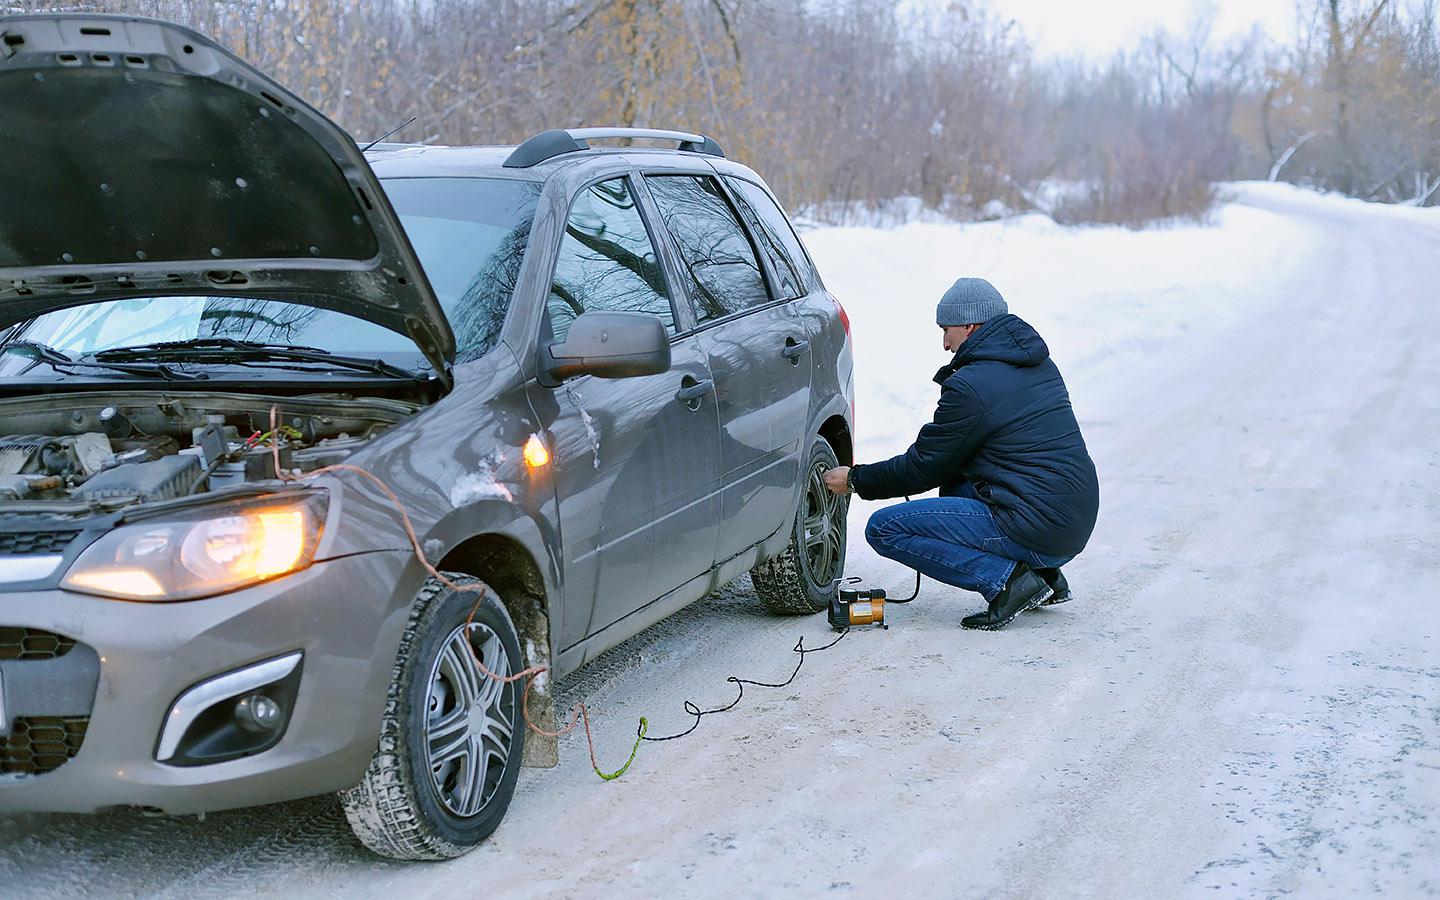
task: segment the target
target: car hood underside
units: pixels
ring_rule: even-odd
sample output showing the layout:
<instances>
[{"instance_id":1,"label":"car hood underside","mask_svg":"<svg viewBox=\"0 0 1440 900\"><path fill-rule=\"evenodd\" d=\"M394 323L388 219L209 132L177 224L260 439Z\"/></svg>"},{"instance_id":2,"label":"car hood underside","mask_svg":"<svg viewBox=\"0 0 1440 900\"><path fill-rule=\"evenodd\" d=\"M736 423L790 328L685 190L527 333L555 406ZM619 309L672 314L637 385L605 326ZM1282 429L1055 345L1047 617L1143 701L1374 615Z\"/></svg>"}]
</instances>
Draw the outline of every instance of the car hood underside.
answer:
<instances>
[{"instance_id":1,"label":"car hood underside","mask_svg":"<svg viewBox=\"0 0 1440 900\"><path fill-rule=\"evenodd\" d=\"M52 310L108 299L199 295L267 297L337 310L410 336L439 372L454 357L454 335L390 204L355 143L343 130L263 74L194 31L156 20L112 16L34 15L0 18L0 117L6 132L0 175L0 328Z\"/></svg>"}]
</instances>

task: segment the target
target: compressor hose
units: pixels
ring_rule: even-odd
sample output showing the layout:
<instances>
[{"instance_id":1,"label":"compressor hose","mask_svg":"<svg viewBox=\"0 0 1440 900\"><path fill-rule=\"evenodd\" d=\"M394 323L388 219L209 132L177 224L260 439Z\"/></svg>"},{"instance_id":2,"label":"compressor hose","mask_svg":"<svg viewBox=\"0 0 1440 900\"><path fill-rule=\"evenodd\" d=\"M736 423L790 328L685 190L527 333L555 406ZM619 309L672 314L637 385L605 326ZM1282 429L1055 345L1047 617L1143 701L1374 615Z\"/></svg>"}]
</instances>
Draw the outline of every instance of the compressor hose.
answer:
<instances>
[{"instance_id":1,"label":"compressor hose","mask_svg":"<svg viewBox=\"0 0 1440 900\"><path fill-rule=\"evenodd\" d=\"M918 597L921 581L921 573L917 570L915 574L915 586L911 594L905 598L886 598L885 603L909 603ZM831 586L831 589L838 589L838 585L842 583L851 584L857 584L864 580L857 576L838 578ZM903 497L907 503L912 501L910 496Z\"/></svg>"}]
</instances>

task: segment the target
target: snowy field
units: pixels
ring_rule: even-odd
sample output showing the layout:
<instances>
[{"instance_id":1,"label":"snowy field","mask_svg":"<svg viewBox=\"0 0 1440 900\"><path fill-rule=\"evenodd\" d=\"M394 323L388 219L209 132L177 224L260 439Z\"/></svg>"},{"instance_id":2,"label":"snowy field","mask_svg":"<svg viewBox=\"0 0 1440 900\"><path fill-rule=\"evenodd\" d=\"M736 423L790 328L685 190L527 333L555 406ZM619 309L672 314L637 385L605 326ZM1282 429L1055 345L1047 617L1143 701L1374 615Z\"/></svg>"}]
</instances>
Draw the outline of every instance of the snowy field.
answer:
<instances>
[{"instance_id":1,"label":"snowy field","mask_svg":"<svg viewBox=\"0 0 1440 900\"><path fill-rule=\"evenodd\" d=\"M977 596L927 582L917 603L893 609L890 631L856 631L834 650L812 656L789 689L749 692L737 713L709 718L687 740L643 747L629 775L604 784L589 770L583 735L564 740L559 769L524 771L508 820L488 844L462 860L421 866L382 862L358 849L327 798L183 821L123 815L0 817L0 894L15 895L458 897L893 895L899 885L918 896L1430 896L1440 894L1440 239L1440 211L1387 209L1269 184L1234 185L1212 225L1144 231L1060 228L1038 215L985 224L815 229L805 239L855 325L859 460L872 461L905 448L937 397L929 376L946 360L932 316L936 298L961 273L988 276L1047 340L1064 375L1102 480L1102 515L1090 548L1067 569L1076 601L1027 614L1002 633L962 632L958 620L981 605ZM784 621L764 616L744 579L632 640L561 684L561 701L590 703L603 767L622 762L642 713L659 733L685 728L684 698L710 707L733 697L726 675L784 680L798 634L812 646L829 638L822 618ZM896 591L908 590L906 572L874 555L863 542L863 521L880 503L852 506L849 572Z\"/></svg>"}]
</instances>

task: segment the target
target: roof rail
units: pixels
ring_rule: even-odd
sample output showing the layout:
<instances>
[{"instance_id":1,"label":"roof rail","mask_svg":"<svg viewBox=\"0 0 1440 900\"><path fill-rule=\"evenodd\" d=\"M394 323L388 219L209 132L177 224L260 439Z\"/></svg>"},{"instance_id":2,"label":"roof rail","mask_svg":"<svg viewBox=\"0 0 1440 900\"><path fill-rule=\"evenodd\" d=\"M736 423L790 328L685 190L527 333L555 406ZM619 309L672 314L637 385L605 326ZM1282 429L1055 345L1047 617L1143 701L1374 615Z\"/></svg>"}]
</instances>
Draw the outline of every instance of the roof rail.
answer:
<instances>
[{"instance_id":1,"label":"roof rail","mask_svg":"<svg viewBox=\"0 0 1440 900\"><path fill-rule=\"evenodd\" d=\"M587 139L616 138L642 138L679 141L678 150L724 157L723 149L712 139L703 135L677 131L641 128L615 127L589 127L581 128L548 130L532 136L517 147L502 165L513 168L527 168L562 154L590 149Z\"/></svg>"}]
</instances>

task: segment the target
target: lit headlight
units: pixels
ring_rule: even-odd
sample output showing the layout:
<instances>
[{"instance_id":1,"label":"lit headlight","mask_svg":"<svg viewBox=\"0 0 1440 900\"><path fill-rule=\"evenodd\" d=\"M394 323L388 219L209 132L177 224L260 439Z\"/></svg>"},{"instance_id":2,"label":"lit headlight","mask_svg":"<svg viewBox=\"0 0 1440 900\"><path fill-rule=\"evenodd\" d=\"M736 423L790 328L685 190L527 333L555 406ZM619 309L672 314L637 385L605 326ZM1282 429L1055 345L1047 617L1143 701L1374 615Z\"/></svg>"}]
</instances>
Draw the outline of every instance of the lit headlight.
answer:
<instances>
[{"instance_id":1,"label":"lit headlight","mask_svg":"<svg viewBox=\"0 0 1440 900\"><path fill-rule=\"evenodd\" d=\"M185 600L222 593L303 569L312 563L323 527L327 499L323 493L309 493L283 499L269 498L204 511L207 516L129 524L107 534L83 551L62 581L62 587L81 592L134 600Z\"/></svg>"}]
</instances>

